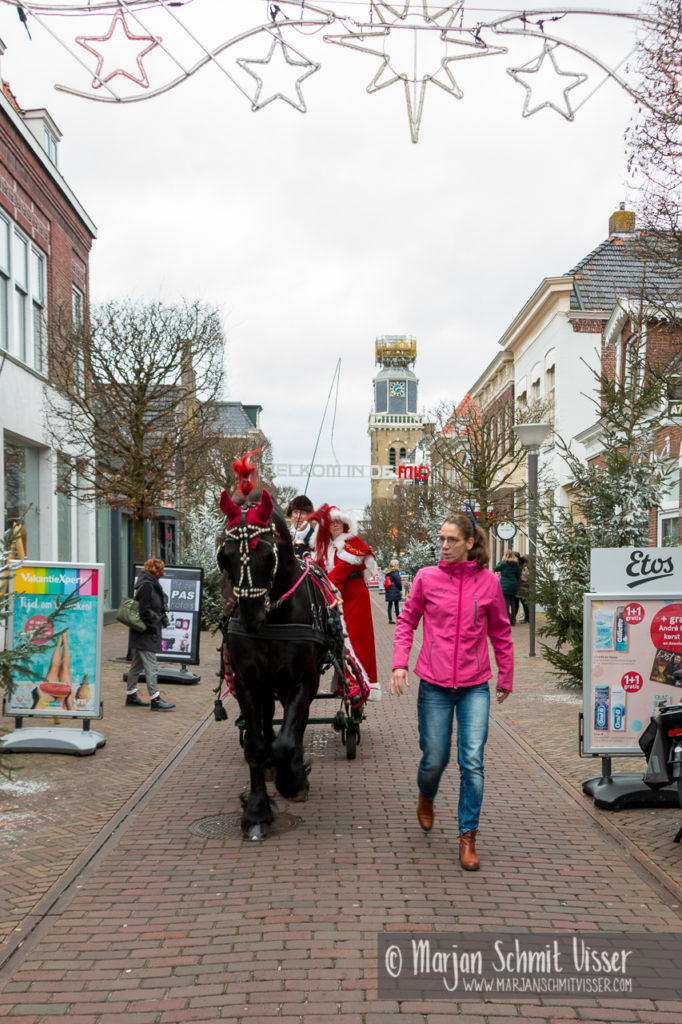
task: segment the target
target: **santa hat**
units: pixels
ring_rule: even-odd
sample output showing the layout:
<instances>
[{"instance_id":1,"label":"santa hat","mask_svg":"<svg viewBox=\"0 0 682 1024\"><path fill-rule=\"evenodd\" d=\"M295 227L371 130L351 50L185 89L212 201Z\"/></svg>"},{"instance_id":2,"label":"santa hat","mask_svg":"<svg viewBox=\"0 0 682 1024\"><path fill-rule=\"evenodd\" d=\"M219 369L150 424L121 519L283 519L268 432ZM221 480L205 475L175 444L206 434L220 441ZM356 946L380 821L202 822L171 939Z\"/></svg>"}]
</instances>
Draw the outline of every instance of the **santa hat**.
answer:
<instances>
[{"instance_id":1,"label":"santa hat","mask_svg":"<svg viewBox=\"0 0 682 1024\"><path fill-rule=\"evenodd\" d=\"M353 516L335 506L330 506L330 517L332 521L340 521L348 528L343 532L348 532L354 536L357 532L357 525Z\"/></svg>"},{"instance_id":2,"label":"santa hat","mask_svg":"<svg viewBox=\"0 0 682 1024\"><path fill-rule=\"evenodd\" d=\"M314 511L314 506L311 500L305 495L301 495L294 497L287 507L286 513L287 517L290 517L294 511L299 511L304 512L308 515Z\"/></svg>"}]
</instances>

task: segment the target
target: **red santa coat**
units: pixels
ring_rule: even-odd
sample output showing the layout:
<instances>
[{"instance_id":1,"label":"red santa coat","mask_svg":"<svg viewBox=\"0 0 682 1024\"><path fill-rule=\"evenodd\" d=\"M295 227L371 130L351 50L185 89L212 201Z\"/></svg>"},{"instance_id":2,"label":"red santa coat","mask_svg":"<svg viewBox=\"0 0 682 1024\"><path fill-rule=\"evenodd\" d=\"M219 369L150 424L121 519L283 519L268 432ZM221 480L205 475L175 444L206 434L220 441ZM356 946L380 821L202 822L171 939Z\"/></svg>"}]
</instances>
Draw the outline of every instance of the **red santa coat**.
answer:
<instances>
[{"instance_id":1,"label":"red santa coat","mask_svg":"<svg viewBox=\"0 0 682 1024\"><path fill-rule=\"evenodd\" d=\"M365 542L350 533L345 533L330 542L325 559L325 566L330 580L340 591L343 602L343 614L350 641L354 651L364 667L371 684L375 684L378 678L373 627L369 592L365 577L373 575L377 568L373 552Z\"/></svg>"}]
</instances>

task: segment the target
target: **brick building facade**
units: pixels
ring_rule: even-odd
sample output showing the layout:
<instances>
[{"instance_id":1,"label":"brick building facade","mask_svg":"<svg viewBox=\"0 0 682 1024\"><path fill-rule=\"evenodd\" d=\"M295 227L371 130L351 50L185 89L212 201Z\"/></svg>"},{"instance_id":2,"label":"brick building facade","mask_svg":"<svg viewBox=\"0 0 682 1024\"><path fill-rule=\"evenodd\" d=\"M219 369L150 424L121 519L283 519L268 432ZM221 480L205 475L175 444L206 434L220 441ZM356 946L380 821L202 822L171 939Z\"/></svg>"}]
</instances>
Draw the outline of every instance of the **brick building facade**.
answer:
<instances>
[{"instance_id":1,"label":"brick building facade","mask_svg":"<svg viewBox=\"0 0 682 1024\"><path fill-rule=\"evenodd\" d=\"M24 515L28 557L41 560L94 561L96 556L96 521L94 509L56 492L60 474L69 471L66 463L51 447L45 432L44 392L49 385L51 361L65 356L50 349L48 326L58 316L85 317L88 305L89 279L89 255L97 229L56 167L60 132L46 109L22 110L6 82L2 82L0 97L0 433L0 494L5 528Z\"/></svg>"}]
</instances>

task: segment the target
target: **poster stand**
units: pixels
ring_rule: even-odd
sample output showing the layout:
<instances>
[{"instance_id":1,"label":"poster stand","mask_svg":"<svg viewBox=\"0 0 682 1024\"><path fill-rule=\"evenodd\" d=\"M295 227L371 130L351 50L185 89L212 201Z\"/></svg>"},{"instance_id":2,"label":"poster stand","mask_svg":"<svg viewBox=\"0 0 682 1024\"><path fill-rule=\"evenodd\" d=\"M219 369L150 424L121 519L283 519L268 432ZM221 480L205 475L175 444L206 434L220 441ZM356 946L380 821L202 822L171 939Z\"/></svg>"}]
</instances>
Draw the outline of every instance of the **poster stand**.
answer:
<instances>
[{"instance_id":1,"label":"poster stand","mask_svg":"<svg viewBox=\"0 0 682 1024\"><path fill-rule=\"evenodd\" d=\"M614 775L612 771L612 755L608 754L601 757L601 775L585 780L582 784L582 789L585 794L594 798L595 805L601 809L617 811L622 809L661 806L679 806L679 797L677 783L655 790L645 784L643 780L643 773L625 772ZM595 754L585 754L583 746L583 732L584 714L579 712L579 756L584 758L599 756Z\"/></svg>"},{"instance_id":2,"label":"poster stand","mask_svg":"<svg viewBox=\"0 0 682 1024\"><path fill-rule=\"evenodd\" d=\"M106 738L100 733L90 729L90 719L83 719L82 729L38 726L23 727L23 717L16 717L14 731L0 738L3 753L24 753L28 752L72 754L82 756L94 754L98 748L106 745Z\"/></svg>"}]
</instances>

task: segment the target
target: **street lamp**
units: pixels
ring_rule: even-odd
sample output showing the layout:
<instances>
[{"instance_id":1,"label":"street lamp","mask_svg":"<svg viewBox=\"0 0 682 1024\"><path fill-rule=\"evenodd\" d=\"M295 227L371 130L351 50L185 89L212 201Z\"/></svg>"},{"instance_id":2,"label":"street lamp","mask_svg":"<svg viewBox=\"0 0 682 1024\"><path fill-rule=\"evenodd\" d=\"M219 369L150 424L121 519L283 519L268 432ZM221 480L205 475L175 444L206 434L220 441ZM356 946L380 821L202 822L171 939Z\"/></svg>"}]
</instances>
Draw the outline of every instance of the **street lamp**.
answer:
<instances>
[{"instance_id":1,"label":"street lamp","mask_svg":"<svg viewBox=\"0 0 682 1024\"><path fill-rule=\"evenodd\" d=\"M530 562L529 581L530 592L528 606L529 638L529 657L535 657L535 608L534 591L537 538L537 500L538 478L538 458L539 450L551 429L551 425L544 423L515 424L512 429L526 450L527 456L528 502L528 550Z\"/></svg>"}]
</instances>

